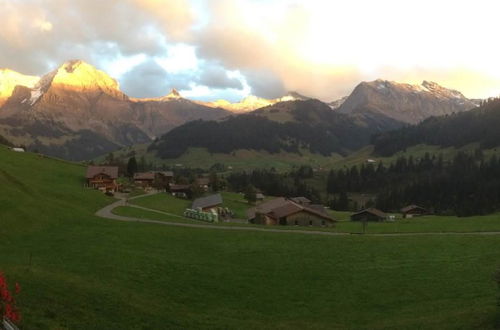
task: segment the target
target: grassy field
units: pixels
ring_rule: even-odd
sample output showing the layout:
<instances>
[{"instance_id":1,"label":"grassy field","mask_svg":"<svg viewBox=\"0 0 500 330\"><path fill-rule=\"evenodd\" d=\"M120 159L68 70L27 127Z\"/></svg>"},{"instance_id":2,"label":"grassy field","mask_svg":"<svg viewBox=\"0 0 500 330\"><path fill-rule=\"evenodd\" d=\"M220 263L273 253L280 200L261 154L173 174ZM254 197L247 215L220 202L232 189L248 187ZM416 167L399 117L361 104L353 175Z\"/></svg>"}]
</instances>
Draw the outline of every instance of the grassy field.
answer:
<instances>
[{"instance_id":1,"label":"grassy field","mask_svg":"<svg viewBox=\"0 0 500 330\"><path fill-rule=\"evenodd\" d=\"M23 311L23 329L77 329L254 328L349 329L493 329L498 323L497 290L491 276L500 264L500 236L325 237L294 234L235 232L119 222L96 218L93 212L113 200L99 193L82 188L84 167L27 154L16 154L0 147L0 267L10 281L19 281L23 288L18 305Z\"/></svg>"},{"instance_id":2,"label":"grassy field","mask_svg":"<svg viewBox=\"0 0 500 330\"><path fill-rule=\"evenodd\" d=\"M191 207L192 201L187 200L174 197L172 195L163 193L132 200L129 203L149 208L182 216L185 210L186 209ZM244 200L242 195L240 194L228 192L222 192L221 194L224 202L222 206L227 207L234 212L236 218L244 219L246 216L246 210L251 206Z\"/></svg>"},{"instance_id":3,"label":"grassy field","mask_svg":"<svg viewBox=\"0 0 500 330\"><path fill-rule=\"evenodd\" d=\"M461 218L453 216L427 216L408 219L402 219L399 214L394 222L371 222L367 224L365 233L369 234L414 233L467 232L492 232L496 231L500 232L500 214L494 214L492 215ZM164 194L142 197L131 202L135 204L164 212L182 215L183 207L188 207L190 202ZM285 227L279 226L275 228L280 229L326 231L349 233L359 233L363 232L362 223L349 221L352 212L333 211L329 211L330 215L338 221L334 228L300 227ZM241 215L241 218L245 218L245 211L251 206L245 202L240 194L223 192L224 205L235 211L237 215ZM133 210L122 208L116 214L154 220L176 221L176 219L160 214L137 209Z\"/></svg>"}]
</instances>

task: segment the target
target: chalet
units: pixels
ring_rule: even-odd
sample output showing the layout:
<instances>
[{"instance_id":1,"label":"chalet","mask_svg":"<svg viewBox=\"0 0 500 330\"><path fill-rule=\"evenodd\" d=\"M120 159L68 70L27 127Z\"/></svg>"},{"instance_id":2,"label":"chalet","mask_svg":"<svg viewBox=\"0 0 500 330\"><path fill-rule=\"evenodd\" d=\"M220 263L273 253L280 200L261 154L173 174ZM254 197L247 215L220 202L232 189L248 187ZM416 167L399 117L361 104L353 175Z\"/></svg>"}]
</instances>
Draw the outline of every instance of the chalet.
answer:
<instances>
[{"instance_id":1,"label":"chalet","mask_svg":"<svg viewBox=\"0 0 500 330\"><path fill-rule=\"evenodd\" d=\"M191 208L195 210L200 210L204 212L209 212L212 210L217 210L217 208L221 206L223 202L222 198L220 194L215 194L208 196L199 198L194 200Z\"/></svg>"},{"instance_id":2,"label":"chalet","mask_svg":"<svg viewBox=\"0 0 500 330\"><path fill-rule=\"evenodd\" d=\"M401 213L403 214L403 218L410 218L429 214L428 210L425 209L425 208L415 205L410 205L401 209Z\"/></svg>"},{"instance_id":3,"label":"chalet","mask_svg":"<svg viewBox=\"0 0 500 330\"><path fill-rule=\"evenodd\" d=\"M118 167L112 166L88 166L86 176L88 186L97 189L108 192L108 191L115 192L118 187L116 180L118 177Z\"/></svg>"},{"instance_id":4,"label":"chalet","mask_svg":"<svg viewBox=\"0 0 500 330\"><path fill-rule=\"evenodd\" d=\"M155 174L155 180L154 184L156 188L165 189L166 189L173 180L175 174L171 171L156 171Z\"/></svg>"},{"instance_id":5,"label":"chalet","mask_svg":"<svg viewBox=\"0 0 500 330\"><path fill-rule=\"evenodd\" d=\"M168 187L168 192L170 192L173 196L177 197L186 198L191 194L192 190L190 185L180 184L176 184L170 183Z\"/></svg>"},{"instance_id":6,"label":"chalet","mask_svg":"<svg viewBox=\"0 0 500 330\"><path fill-rule=\"evenodd\" d=\"M155 179L155 173L151 172L139 172L134 174L133 178L134 184L143 188L148 188L152 187Z\"/></svg>"},{"instance_id":7,"label":"chalet","mask_svg":"<svg viewBox=\"0 0 500 330\"><path fill-rule=\"evenodd\" d=\"M141 172L135 173L133 178L134 184L143 188L149 188L154 187L158 189L166 189L173 178L173 172L169 171L152 171L150 172Z\"/></svg>"},{"instance_id":8,"label":"chalet","mask_svg":"<svg viewBox=\"0 0 500 330\"><path fill-rule=\"evenodd\" d=\"M268 225L286 225L309 226L330 226L334 225L335 220L329 216L323 206L319 205L305 205L297 203L295 201L280 197L263 203L247 211L247 217L250 223Z\"/></svg>"},{"instance_id":9,"label":"chalet","mask_svg":"<svg viewBox=\"0 0 500 330\"><path fill-rule=\"evenodd\" d=\"M388 218L387 214L377 209L373 208L369 208L356 213L352 215L351 216L351 221L383 221L387 219Z\"/></svg>"}]
</instances>

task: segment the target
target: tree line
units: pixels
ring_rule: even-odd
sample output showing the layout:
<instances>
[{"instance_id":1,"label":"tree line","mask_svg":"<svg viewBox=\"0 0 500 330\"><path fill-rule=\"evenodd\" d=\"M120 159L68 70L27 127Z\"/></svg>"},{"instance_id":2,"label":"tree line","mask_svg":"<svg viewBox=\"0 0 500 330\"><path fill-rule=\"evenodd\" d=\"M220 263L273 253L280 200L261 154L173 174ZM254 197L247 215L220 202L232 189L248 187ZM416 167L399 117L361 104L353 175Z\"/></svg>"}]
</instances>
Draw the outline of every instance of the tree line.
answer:
<instances>
[{"instance_id":1,"label":"tree line","mask_svg":"<svg viewBox=\"0 0 500 330\"><path fill-rule=\"evenodd\" d=\"M396 212L401 208L410 204L416 204L432 211L437 214L442 214L464 216L481 215L495 212L500 210L500 160L496 155L486 160L481 149L471 153L458 152L453 159L445 161L441 155L431 155L427 152L422 158L406 157L401 157L387 167L383 163L376 164L365 164L360 167L354 166L348 169L333 170L329 172L327 183L327 192L339 198L347 193L369 193L376 196L373 205L382 210Z\"/></svg>"}]
</instances>

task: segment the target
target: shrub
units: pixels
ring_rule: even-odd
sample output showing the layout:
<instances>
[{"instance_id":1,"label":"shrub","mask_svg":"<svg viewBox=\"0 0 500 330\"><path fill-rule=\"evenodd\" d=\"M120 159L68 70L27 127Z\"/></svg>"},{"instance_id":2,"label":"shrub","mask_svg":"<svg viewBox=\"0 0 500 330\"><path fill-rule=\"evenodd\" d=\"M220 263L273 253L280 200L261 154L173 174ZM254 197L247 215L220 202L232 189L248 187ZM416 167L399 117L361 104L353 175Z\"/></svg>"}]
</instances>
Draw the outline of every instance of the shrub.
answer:
<instances>
[{"instance_id":1,"label":"shrub","mask_svg":"<svg viewBox=\"0 0 500 330\"><path fill-rule=\"evenodd\" d=\"M5 275L0 271L0 317L7 319L12 322L17 324L21 319L21 315L19 311L16 306L16 302L13 295L9 289ZM20 285L16 282L14 292L15 295L19 294L20 290L21 290Z\"/></svg>"}]
</instances>

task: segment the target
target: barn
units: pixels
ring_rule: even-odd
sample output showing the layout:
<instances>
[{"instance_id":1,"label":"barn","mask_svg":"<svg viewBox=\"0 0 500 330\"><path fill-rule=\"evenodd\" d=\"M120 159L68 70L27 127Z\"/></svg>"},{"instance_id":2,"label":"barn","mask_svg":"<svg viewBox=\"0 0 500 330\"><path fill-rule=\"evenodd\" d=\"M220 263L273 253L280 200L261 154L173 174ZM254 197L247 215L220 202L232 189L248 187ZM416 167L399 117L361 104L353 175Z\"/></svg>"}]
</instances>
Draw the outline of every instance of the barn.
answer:
<instances>
[{"instance_id":1,"label":"barn","mask_svg":"<svg viewBox=\"0 0 500 330\"><path fill-rule=\"evenodd\" d=\"M405 207L401 209L401 213L403 214L403 218L409 218L426 215L430 213L427 209L424 208L413 204Z\"/></svg>"},{"instance_id":2,"label":"barn","mask_svg":"<svg viewBox=\"0 0 500 330\"><path fill-rule=\"evenodd\" d=\"M387 214L377 209L373 208L369 208L364 210L363 210L352 215L351 216L351 221L383 221L387 219L388 218Z\"/></svg>"}]
</instances>

